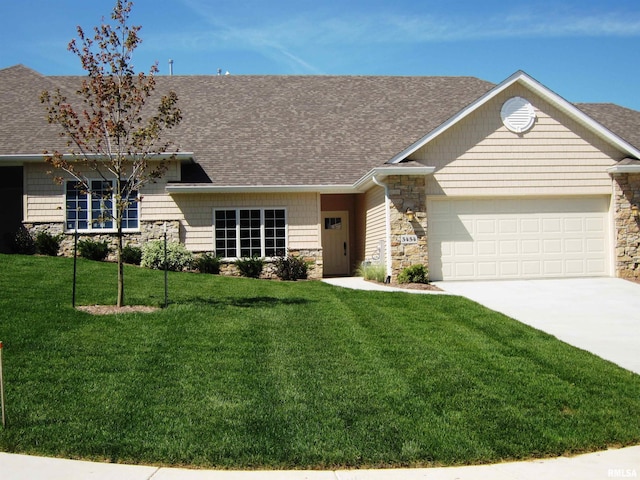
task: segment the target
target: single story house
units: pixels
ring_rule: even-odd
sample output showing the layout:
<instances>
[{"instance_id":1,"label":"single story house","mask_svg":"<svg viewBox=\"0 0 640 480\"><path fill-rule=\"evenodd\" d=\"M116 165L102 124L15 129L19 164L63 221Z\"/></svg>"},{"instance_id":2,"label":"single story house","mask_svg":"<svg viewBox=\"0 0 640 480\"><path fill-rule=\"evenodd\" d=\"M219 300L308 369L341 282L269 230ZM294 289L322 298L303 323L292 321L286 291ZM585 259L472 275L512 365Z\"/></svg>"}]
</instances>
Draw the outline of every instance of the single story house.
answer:
<instances>
[{"instance_id":1,"label":"single story house","mask_svg":"<svg viewBox=\"0 0 640 480\"><path fill-rule=\"evenodd\" d=\"M163 180L145 187L127 213L125 242L138 245L162 235L166 224L171 239L182 242L192 252L213 252L229 260L255 255L267 258L289 254L302 256L312 262L311 277L351 275L361 262L381 263L392 281L404 267L414 264L426 264L432 280L504 279L595 276L640 277L640 112L609 104L572 104L520 70L497 85L471 77L283 76L157 76L157 92L176 91L184 121L168 134L178 153ZM1 214L4 232L22 224L30 230L67 234L66 251L76 227L83 236L99 237L114 231L112 222L99 221L89 199L72 187L54 183L41 152L66 148L57 126L47 124L39 93L60 88L71 99L82 77L45 76L21 65L0 70L0 192L4 207Z\"/></svg>"}]
</instances>

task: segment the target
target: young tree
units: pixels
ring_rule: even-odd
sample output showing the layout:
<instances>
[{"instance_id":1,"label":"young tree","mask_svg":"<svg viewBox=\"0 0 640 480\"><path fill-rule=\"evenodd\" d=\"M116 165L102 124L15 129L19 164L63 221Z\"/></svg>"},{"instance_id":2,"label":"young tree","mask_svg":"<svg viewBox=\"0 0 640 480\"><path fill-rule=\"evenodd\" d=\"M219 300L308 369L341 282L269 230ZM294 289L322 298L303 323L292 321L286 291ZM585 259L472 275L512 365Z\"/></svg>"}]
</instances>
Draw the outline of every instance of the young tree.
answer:
<instances>
[{"instance_id":1,"label":"young tree","mask_svg":"<svg viewBox=\"0 0 640 480\"><path fill-rule=\"evenodd\" d=\"M81 27L77 27L79 46L73 39L67 48L78 57L88 75L82 81L75 104L67 99L59 89L52 93L45 91L40 98L46 107L48 122L61 126L61 136L67 139L68 152L45 152L45 159L50 165L65 172L77 182L76 188L114 207L105 211L117 230L118 291L117 307L124 305L124 283L122 253L123 243L123 217L131 202L138 202L141 187L162 177L167 169L166 163L174 157L168 154L170 143L162 141L162 134L181 122L181 112L177 105L177 95L173 91L161 97L155 108L149 104L156 85L154 75L158 72L157 63L152 66L148 74L134 72L131 56L141 41L138 35L141 26L129 26L128 22L133 3L129 1L117 0L111 15L111 23L102 22L101 26L95 27L93 36L87 36ZM101 179L100 188L92 188L91 177ZM54 179L61 184L65 179L59 176Z\"/></svg>"}]
</instances>

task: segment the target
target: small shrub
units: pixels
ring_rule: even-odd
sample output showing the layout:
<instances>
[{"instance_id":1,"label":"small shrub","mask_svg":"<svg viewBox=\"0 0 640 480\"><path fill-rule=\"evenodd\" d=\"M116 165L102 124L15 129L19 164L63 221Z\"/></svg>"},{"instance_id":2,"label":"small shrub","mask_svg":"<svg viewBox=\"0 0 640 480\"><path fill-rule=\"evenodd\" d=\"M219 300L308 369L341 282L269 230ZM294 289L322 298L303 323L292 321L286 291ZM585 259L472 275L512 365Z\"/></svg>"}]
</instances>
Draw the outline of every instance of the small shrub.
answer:
<instances>
[{"instance_id":1,"label":"small shrub","mask_svg":"<svg viewBox=\"0 0 640 480\"><path fill-rule=\"evenodd\" d=\"M306 279L308 274L308 264L300 257L287 256L278 258L274 261L276 275L282 280L289 281L295 281L299 279Z\"/></svg>"},{"instance_id":2,"label":"small shrub","mask_svg":"<svg viewBox=\"0 0 640 480\"><path fill-rule=\"evenodd\" d=\"M122 261L127 264L140 265L142 257L142 248L128 245L123 248L122 253Z\"/></svg>"},{"instance_id":3,"label":"small shrub","mask_svg":"<svg viewBox=\"0 0 640 480\"><path fill-rule=\"evenodd\" d=\"M181 271L190 267L193 261L193 254L182 244L178 242L167 242L167 269L173 271ZM165 267L165 256L164 241L157 240L146 243L142 250L141 266L148 268L163 270Z\"/></svg>"},{"instance_id":4,"label":"small shrub","mask_svg":"<svg viewBox=\"0 0 640 480\"><path fill-rule=\"evenodd\" d=\"M60 246L61 241L63 237L62 235L51 235L50 233L42 231L37 234L35 240L35 244L36 252L42 255L53 256L57 256Z\"/></svg>"},{"instance_id":5,"label":"small shrub","mask_svg":"<svg viewBox=\"0 0 640 480\"><path fill-rule=\"evenodd\" d=\"M363 262L358 269L356 273L358 276L362 276L366 280L370 280L379 282L384 283L386 279L387 274L385 265L381 264L377 264L365 263Z\"/></svg>"},{"instance_id":6,"label":"small shrub","mask_svg":"<svg viewBox=\"0 0 640 480\"><path fill-rule=\"evenodd\" d=\"M10 245L11 249L14 253L27 255L31 255L35 254L36 250L36 245L34 240L30 233L24 226L20 226L10 239Z\"/></svg>"},{"instance_id":7,"label":"small shrub","mask_svg":"<svg viewBox=\"0 0 640 480\"><path fill-rule=\"evenodd\" d=\"M264 259L254 256L255 257L238 259L235 263L241 275L245 277L254 278L259 278L261 274L264 267Z\"/></svg>"},{"instance_id":8,"label":"small shrub","mask_svg":"<svg viewBox=\"0 0 640 480\"><path fill-rule=\"evenodd\" d=\"M428 272L427 268L421 264L417 264L406 268L398 275L398 283L429 283Z\"/></svg>"},{"instance_id":9,"label":"small shrub","mask_svg":"<svg viewBox=\"0 0 640 480\"><path fill-rule=\"evenodd\" d=\"M109 244L105 241L96 241L89 239L85 240L78 241L78 251L80 256L87 259L95 261L104 261L107 257L109 253Z\"/></svg>"},{"instance_id":10,"label":"small shrub","mask_svg":"<svg viewBox=\"0 0 640 480\"><path fill-rule=\"evenodd\" d=\"M201 273L214 274L220 274L220 258L212 253L204 253L195 258L194 263L195 268Z\"/></svg>"}]
</instances>

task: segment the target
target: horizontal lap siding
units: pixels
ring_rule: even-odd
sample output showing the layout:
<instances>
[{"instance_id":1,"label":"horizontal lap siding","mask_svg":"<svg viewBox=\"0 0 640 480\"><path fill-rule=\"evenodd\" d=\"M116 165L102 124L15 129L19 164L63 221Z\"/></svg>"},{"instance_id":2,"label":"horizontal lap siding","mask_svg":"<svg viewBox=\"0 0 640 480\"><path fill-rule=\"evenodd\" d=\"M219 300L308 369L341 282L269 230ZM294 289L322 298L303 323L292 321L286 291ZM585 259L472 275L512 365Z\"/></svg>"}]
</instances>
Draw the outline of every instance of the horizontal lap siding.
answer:
<instances>
[{"instance_id":1,"label":"horizontal lap siding","mask_svg":"<svg viewBox=\"0 0 640 480\"><path fill-rule=\"evenodd\" d=\"M385 196L383 187L374 187L366 192L365 197L366 225L365 252L365 260L370 261L376 256L379 256L380 261L383 261L384 252L378 251L380 241L384 241L386 236Z\"/></svg>"},{"instance_id":2,"label":"horizontal lap siding","mask_svg":"<svg viewBox=\"0 0 640 480\"><path fill-rule=\"evenodd\" d=\"M30 223L49 222L64 222L65 216L65 187L54 182L53 176L62 176L72 181L72 177L61 171L56 171L52 174L46 173L53 168L43 163L41 164L25 164L24 171L26 202L25 221ZM179 165L175 163L170 165L167 173L156 183L146 185L141 189L140 217L142 221L163 220L175 220L180 218L181 214L172 198L164 192L168 181L179 180Z\"/></svg>"},{"instance_id":3,"label":"horizontal lap siding","mask_svg":"<svg viewBox=\"0 0 640 480\"><path fill-rule=\"evenodd\" d=\"M288 235L288 248L293 249L320 249L319 224L319 195L314 193L304 194L293 194L214 194L174 195L174 199L183 215L181 219L184 229L184 241L187 248L193 251L212 251L214 243L213 228L213 210L221 208L285 208L287 213Z\"/></svg>"},{"instance_id":4,"label":"horizontal lap siding","mask_svg":"<svg viewBox=\"0 0 640 480\"><path fill-rule=\"evenodd\" d=\"M410 157L426 165L436 166L436 173L429 179L427 190L428 195L522 195L611 194L611 179L605 169L622 158L619 152L552 106L522 87L516 87L508 90L457 124ZM532 129L522 135L511 132L501 123L500 110L505 101L514 96L522 96L531 102L535 108L537 119Z\"/></svg>"},{"instance_id":5,"label":"horizontal lap siding","mask_svg":"<svg viewBox=\"0 0 640 480\"><path fill-rule=\"evenodd\" d=\"M65 218L65 210L64 187L54 182L52 175L46 173L53 168L43 163L41 164L25 164L24 169L25 194L26 196L24 216L26 222L33 223L64 222ZM61 173L56 173L56 175L61 175Z\"/></svg>"}]
</instances>

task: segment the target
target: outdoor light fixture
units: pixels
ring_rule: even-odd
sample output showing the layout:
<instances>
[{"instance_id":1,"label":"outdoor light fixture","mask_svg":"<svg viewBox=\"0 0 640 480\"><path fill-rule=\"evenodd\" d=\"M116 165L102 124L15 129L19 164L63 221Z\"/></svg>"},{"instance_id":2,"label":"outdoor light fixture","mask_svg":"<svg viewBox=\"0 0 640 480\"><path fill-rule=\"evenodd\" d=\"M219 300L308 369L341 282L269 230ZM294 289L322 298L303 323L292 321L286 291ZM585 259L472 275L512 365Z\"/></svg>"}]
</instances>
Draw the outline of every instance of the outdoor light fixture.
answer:
<instances>
[{"instance_id":1,"label":"outdoor light fixture","mask_svg":"<svg viewBox=\"0 0 640 480\"><path fill-rule=\"evenodd\" d=\"M638 204L636 203L635 203L631 205L631 210L633 217L638 218L640 217L640 208Z\"/></svg>"},{"instance_id":2,"label":"outdoor light fixture","mask_svg":"<svg viewBox=\"0 0 640 480\"><path fill-rule=\"evenodd\" d=\"M405 214L406 217L409 222L413 222L415 219L415 212L410 208L412 207L407 207Z\"/></svg>"}]
</instances>

